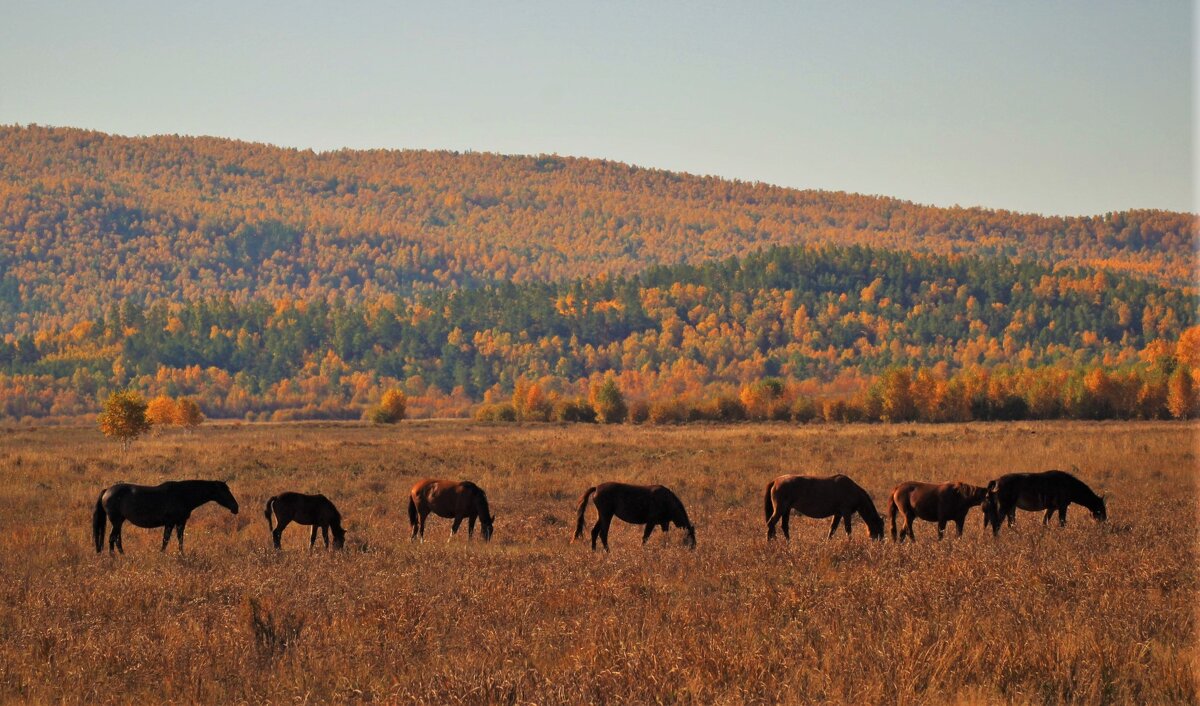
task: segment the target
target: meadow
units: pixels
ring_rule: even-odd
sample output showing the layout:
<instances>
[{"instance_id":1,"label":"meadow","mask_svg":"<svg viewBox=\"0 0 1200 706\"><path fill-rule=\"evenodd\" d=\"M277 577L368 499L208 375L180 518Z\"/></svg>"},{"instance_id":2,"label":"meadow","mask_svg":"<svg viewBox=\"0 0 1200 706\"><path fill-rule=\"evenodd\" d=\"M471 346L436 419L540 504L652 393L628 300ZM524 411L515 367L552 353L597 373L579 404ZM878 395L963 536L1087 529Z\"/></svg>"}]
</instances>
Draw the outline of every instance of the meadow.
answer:
<instances>
[{"instance_id":1,"label":"meadow","mask_svg":"<svg viewBox=\"0 0 1200 706\"><path fill-rule=\"evenodd\" d=\"M356 424L207 424L194 433L170 432L137 441L126 454L92 428L0 428L0 702L123 702L730 703L1194 703L1200 698L1197 638L1197 425L1180 423L1007 423L954 425L500 426L462 422L405 422L390 428ZM1007 471L1072 468L1107 500L1109 521L1100 525L1074 505L1066 528L1042 528L1040 514L1019 513L1016 529L992 538L973 509L964 536L937 542L933 524L918 524L916 545L871 541L857 516L852 537L826 538L829 522L793 518L791 542L766 543L761 495L768 480L781 473L848 474L869 490L882 514L890 487L901 481L959 479L980 484ZM119 481L147 483L191 477L227 479L242 507L236 517L212 503L197 510L187 528L184 554L158 552L161 531L125 528L126 556L96 555L91 544L90 514L101 488ZM698 548L683 549L678 529L641 545L641 528L613 522L610 555L571 541L577 497L591 484L615 479L668 484L681 497L697 527ZM449 544L449 521L432 518L425 544L410 543L405 500L413 481L425 476L474 479L488 492L496 522L494 541L467 543L465 529ZM349 533L345 552L308 551L308 528L289 527L280 552L273 550L262 508L267 497L285 490L325 493L339 505Z\"/></svg>"}]
</instances>

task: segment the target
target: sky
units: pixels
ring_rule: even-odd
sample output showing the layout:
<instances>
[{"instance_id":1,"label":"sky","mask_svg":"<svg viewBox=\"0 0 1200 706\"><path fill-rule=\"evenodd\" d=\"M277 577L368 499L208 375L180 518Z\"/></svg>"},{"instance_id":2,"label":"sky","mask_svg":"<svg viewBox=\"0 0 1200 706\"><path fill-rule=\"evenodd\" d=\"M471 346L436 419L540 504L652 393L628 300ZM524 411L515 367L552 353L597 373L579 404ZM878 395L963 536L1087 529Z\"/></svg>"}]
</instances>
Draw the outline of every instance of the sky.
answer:
<instances>
[{"instance_id":1,"label":"sky","mask_svg":"<svg viewBox=\"0 0 1200 706\"><path fill-rule=\"evenodd\" d=\"M599 157L645 166L783 185L885 195L938 205L978 206L1078 216L1137 207L1195 211L1195 12L1190 2L1027 1L991 2L504 2L224 2L0 0L0 123L81 127L128 135L161 134L213 135L318 150L343 148L441 149Z\"/></svg>"}]
</instances>

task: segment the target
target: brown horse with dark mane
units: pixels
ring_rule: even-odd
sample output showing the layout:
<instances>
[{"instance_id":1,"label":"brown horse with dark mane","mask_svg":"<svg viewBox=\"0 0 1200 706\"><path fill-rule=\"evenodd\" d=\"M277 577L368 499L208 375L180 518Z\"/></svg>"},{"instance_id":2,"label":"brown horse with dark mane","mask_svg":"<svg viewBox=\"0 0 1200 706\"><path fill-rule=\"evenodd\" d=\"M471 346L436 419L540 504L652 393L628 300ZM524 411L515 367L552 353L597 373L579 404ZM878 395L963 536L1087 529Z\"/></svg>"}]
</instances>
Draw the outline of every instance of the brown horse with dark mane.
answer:
<instances>
[{"instance_id":1,"label":"brown horse with dark mane","mask_svg":"<svg viewBox=\"0 0 1200 706\"><path fill-rule=\"evenodd\" d=\"M412 527L412 539L424 538L426 519L430 513L453 520L451 539L457 532L463 519L468 519L468 538L472 538L477 518L481 526L481 536L485 542L492 538L495 517L490 513L486 495L480 487L469 481L458 481L423 479L411 488L408 509L409 520Z\"/></svg>"},{"instance_id":2,"label":"brown horse with dark mane","mask_svg":"<svg viewBox=\"0 0 1200 706\"><path fill-rule=\"evenodd\" d=\"M1054 512L1058 513L1060 526L1065 526L1068 506L1072 503L1080 504L1089 510L1096 521L1105 521L1107 517L1105 500L1072 474L1057 469L1038 473L1020 473L1008 474L989 482L984 507L985 527L991 524L994 536L999 533L1002 520L1006 518L1010 527L1014 526L1016 510L1045 511L1042 525L1047 525Z\"/></svg>"},{"instance_id":3,"label":"brown horse with dark mane","mask_svg":"<svg viewBox=\"0 0 1200 706\"><path fill-rule=\"evenodd\" d=\"M209 502L216 502L229 510L235 516L238 512L238 503L225 482L208 480L167 481L157 486L149 486L120 483L103 490L97 499L93 514L93 535L96 552L102 551L106 519L113 524L109 538L110 554L116 549L124 554L121 529L125 521L144 528L164 527L161 551L165 551L173 529L176 533L180 552L183 552L183 536L186 523L195 509Z\"/></svg>"},{"instance_id":4,"label":"brown horse with dark mane","mask_svg":"<svg viewBox=\"0 0 1200 706\"><path fill-rule=\"evenodd\" d=\"M645 525L642 542L646 543L656 526L666 533L672 524L685 530L684 544L694 549L696 544L695 530L681 501L670 489L660 485L637 485L613 482L607 482L587 489L580 498L577 509L577 522L573 542L582 536L587 504L590 498L598 511L598 518L591 532L591 548L595 551L597 539L601 540L604 550L608 551L608 532L613 515L628 523Z\"/></svg>"},{"instance_id":5,"label":"brown horse with dark mane","mask_svg":"<svg viewBox=\"0 0 1200 706\"><path fill-rule=\"evenodd\" d=\"M888 514L891 525L891 538L902 542L906 536L914 543L913 525L916 518L937 523L939 541L943 538L947 523L953 521L956 525L958 537L962 535L965 519L970 509L983 503L987 494L986 488L959 482L950 482L939 484L916 482L906 482L896 486L889 497ZM897 536L896 517L898 512L904 517L904 525Z\"/></svg>"},{"instance_id":6,"label":"brown horse with dark mane","mask_svg":"<svg viewBox=\"0 0 1200 706\"><path fill-rule=\"evenodd\" d=\"M793 510L803 515L814 518L834 517L829 533L831 539L840 523L844 523L847 536L851 534L851 516L857 512L866 523L872 539L882 539L884 530L884 524L869 495L863 488L844 475L821 477L793 475L782 475L767 484L764 497L764 508L768 540L774 539L776 524L780 523L785 538L790 539L789 528L789 516Z\"/></svg>"},{"instance_id":7,"label":"brown horse with dark mane","mask_svg":"<svg viewBox=\"0 0 1200 706\"><path fill-rule=\"evenodd\" d=\"M344 545L345 532L341 524L341 516L334 504L323 495L310 495L293 492L285 492L267 500L264 513L271 531L275 549L281 548L281 536L287 525L293 522L304 525L311 525L310 550L314 547L319 529L321 533L327 550L330 546L329 534L332 530L334 549L342 549ZM272 524L273 514L278 524Z\"/></svg>"}]
</instances>

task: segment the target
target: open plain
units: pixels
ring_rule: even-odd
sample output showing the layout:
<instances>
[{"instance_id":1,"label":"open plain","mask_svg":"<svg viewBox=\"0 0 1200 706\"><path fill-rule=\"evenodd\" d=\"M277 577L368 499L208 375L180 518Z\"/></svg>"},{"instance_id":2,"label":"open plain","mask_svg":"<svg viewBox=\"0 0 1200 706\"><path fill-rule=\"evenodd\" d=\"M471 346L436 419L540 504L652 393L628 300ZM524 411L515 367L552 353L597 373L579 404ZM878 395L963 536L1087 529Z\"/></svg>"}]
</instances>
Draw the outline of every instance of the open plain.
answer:
<instances>
[{"instance_id":1,"label":"open plain","mask_svg":"<svg viewBox=\"0 0 1200 706\"><path fill-rule=\"evenodd\" d=\"M617 427L406 422L391 428L352 424L209 424L193 434L171 432L137 441L126 454L92 428L5 429L0 449L0 702L157 702L704 703L1197 702L1197 426L1178 423L1042 423L923 425ZM1019 513L1016 530L985 534L978 508L969 515L965 535L938 542L934 525L918 523L916 545L870 541L856 516L853 536L826 539L829 522L793 517L791 543L765 541L762 489L778 473L848 474L870 491L882 515L889 488L903 480L962 480L980 484L1007 471L1072 468L1108 501L1108 523L1099 524L1074 505L1066 528L1042 527L1040 514ZM150 483L183 478L227 479L242 507L236 517L212 503L197 510L187 528L184 554L158 552L162 531L125 528L125 556L96 555L91 545L90 515L100 489L119 481ZM683 549L678 529L640 545L641 529L614 521L609 555L570 542L578 497L590 484L616 479L669 485L680 495L697 527L698 549ZM410 543L405 498L414 480L426 476L473 479L487 491L497 523L492 543L467 542L465 529L449 544L449 521L432 518L425 544ZM289 527L280 553L272 549L262 505L283 490L325 493L340 507L349 533L345 552L308 551L308 528Z\"/></svg>"}]
</instances>

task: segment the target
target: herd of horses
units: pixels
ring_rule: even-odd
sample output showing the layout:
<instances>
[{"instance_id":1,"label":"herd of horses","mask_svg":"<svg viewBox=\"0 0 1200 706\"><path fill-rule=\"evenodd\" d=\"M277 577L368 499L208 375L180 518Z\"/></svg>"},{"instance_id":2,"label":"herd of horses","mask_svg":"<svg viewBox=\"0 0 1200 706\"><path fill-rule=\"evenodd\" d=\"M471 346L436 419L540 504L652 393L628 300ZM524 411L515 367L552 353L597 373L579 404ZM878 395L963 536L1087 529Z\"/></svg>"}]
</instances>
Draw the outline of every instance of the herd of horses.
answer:
<instances>
[{"instance_id":1,"label":"herd of horses","mask_svg":"<svg viewBox=\"0 0 1200 706\"><path fill-rule=\"evenodd\" d=\"M1074 475L1055 470L1038 473L1015 473L1002 476L982 487L960 482L940 483L904 482L894 488L887 499L891 539L915 541L914 521L936 522L939 540L952 521L960 537L969 510L980 505L984 523L997 536L1004 521L1013 526L1017 509L1044 513L1043 525L1057 513L1060 525L1065 525L1068 506L1076 503L1088 509L1097 521L1107 520L1105 500ZM142 528L163 528L162 552L175 531L181 553L185 526L194 509L213 501L237 515L239 506L225 481L184 480L149 486L119 483L100 492L93 514L93 535L96 552L102 552L106 527L110 523L109 552L124 552L120 535L125 521ZM764 507L768 541L774 538L777 525L788 539L791 512L816 519L833 518L828 537L833 537L841 523L849 537L853 515L861 516L872 539L884 538L884 521L866 490L845 475L825 477L782 475L765 486ZM591 530L591 548L595 551L598 539L607 552L609 526L614 517L631 524L644 525L643 545L657 527L666 533L672 525L685 531L684 545L695 548L695 529L679 497L666 486L609 482L588 488L578 500L574 541L582 537L589 500L599 515ZM464 518L468 523L468 538L473 536L477 521L484 541L491 539L495 522L484 491L473 482L423 479L409 492L408 513L413 540L424 539L426 520L430 514L453 520L451 538L457 533ZM310 550L321 532L326 549L333 534L333 549L344 547L345 535L339 511L326 496L288 492L268 498L264 510L274 547L279 549L283 530L291 523L311 526ZM897 517L903 520L897 531Z\"/></svg>"}]
</instances>

